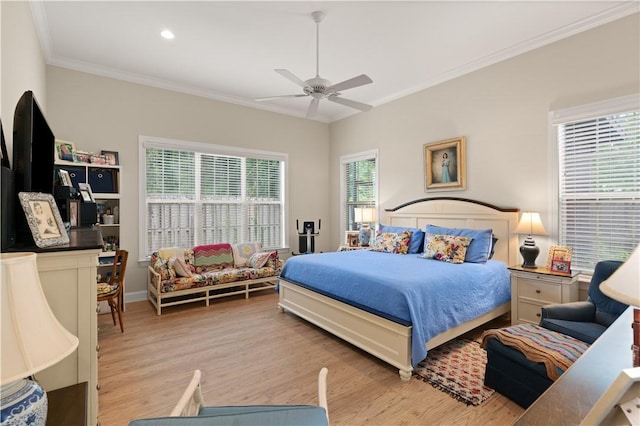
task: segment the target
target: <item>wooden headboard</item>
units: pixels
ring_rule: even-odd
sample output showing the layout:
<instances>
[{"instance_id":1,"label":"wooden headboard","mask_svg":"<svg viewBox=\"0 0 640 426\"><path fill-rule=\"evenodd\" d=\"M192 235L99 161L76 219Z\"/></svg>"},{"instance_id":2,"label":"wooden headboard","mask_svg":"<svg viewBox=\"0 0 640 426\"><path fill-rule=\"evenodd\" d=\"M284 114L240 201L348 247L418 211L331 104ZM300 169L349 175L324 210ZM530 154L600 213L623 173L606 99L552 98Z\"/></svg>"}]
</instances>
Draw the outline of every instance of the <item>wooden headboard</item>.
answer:
<instances>
[{"instance_id":1,"label":"wooden headboard","mask_svg":"<svg viewBox=\"0 0 640 426\"><path fill-rule=\"evenodd\" d=\"M518 263L518 236L514 233L519 219L519 208L501 208L485 203L469 199L449 197L434 197L415 200L390 209L385 210L387 223L392 226L414 227L425 230L427 224L449 227L477 229L484 229L491 228L498 241L495 248L495 253L493 258L504 262L508 265L514 265Z\"/></svg>"}]
</instances>

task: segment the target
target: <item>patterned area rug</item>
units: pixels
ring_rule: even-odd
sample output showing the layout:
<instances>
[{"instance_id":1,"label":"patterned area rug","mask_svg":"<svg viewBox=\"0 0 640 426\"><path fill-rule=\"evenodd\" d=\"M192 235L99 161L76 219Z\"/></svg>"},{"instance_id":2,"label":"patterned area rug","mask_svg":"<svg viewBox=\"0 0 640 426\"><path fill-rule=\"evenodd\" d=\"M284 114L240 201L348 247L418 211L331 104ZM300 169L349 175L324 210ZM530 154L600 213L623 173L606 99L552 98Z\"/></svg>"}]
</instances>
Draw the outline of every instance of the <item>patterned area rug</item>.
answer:
<instances>
[{"instance_id":1,"label":"patterned area rug","mask_svg":"<svg viewBox=\"0 0 640 426\"><path fill-rule=\"evenodd\" d=\"M460 339L428 351L427 358L418 365L414 373L416 377L447 393L465 404L477 406L490 397L495 391L484 386L484 376L487 359L485 350L481 348L478 342L465 339Z\"/></svg>"}]
</instances>

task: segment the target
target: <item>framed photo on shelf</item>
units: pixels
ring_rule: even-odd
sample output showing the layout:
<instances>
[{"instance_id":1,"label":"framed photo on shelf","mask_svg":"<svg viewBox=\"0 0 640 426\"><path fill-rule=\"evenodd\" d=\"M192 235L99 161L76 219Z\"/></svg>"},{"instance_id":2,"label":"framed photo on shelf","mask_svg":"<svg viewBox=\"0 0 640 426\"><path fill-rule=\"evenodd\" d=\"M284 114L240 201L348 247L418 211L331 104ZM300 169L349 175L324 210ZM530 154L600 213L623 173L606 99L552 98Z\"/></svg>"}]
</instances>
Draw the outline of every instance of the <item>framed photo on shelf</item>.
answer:
<instances>
[{"instance_id":1,"label":"framed photo on shelf","mask_svg":"<svg viewBox=\"0 0 640 426\"><path fill-rule=\"evenodd\" d=\"M345 236L345 245L349 246L350 247L358 247L359 245L359 231L346 231Z\"/></svg>"},{"instance_id":2,"label":"framed photo on shelf","mask_svg":"<svg viewBox=\"0 0 640 426\"><path fill-rule=\"evenodd\" d=\"M70 187L73 186L69 172L65 170L59 168L58 173L61 185Z\"/></svg>"},{"instance_id":3,"label":"framed photo on shelf","mask_svg":"<svg viewBox=\"0 0 640 426\"><path fill-rule=\"evenodd\" d=\"M458 137L424 145L425 177L425 191L462 190L466 189L465 137Z\"/></svg>"},{"instance_id":4,"label":"framed photo on shelf","mask_svg":"<svg viewBox=\"0 0 640 426\"><path fill-rule=\"evenodd\" d=\"M91 187L88 183L79 183L79 191L81 195L82 200L85 202L95 202Z\"/></svg>"},{"instance_id":5,"label":"framed photo on shelf","mask_svg":"<svg viewBox=\"0 0 640 426\"><path fill-rule=\"evenodd\" d=\"M23 209L36 246L43 248L61 245L69 243L69 238L60 214L54 199L52 195L43 193L20 192L18 196Z\"/></svg>"},{"instance_id":6,"label":"framed photo on shelf","mask_svg":"<svg viewBox=\"0 0 640 426\"><path fill-rule=\"evenodd\" d=\"M74 160L75 162L86 163L90 163L90 153L83 151L76 151L74 156Z\"/></svg>"},{"instance_id":7,"label":"framed photo on shelf","mask_svg":"<svg viewBox=\"0 0 640 426\"><path fill-rule=\"evenodd\" d=\"M108 165L119 165L119 157L118 152L112 151L108 151L102 150L101 153L105 158L107 166Z\"/></svg>"},{"instance_id":8,"label":"framed photo on shelf","mask_svg":"<svg viewBox=\"0 0 640 426\"><path fill-rule=\"evenodd\" d=\"M569 274L571 270L571 262L557 259L553 259L551 265L549 269L556 272L565 273Z\"/></svg>"},{"instance_id":9,"label":"framed photo on shelf","mask_svg":"<svg viewBox=\"0 0 640 426\"><path fill-rule=\"evenodd\" d=\"M69 200L69 218L70 226L73 228L78 227L80 223L79 216L80 209L79 208L79 200Z\"/></svg>"},{"instance_id":10,"label":"framed photo on shelf","mask_svg":"<svg viewBox=\"0 0 640 426\"><path fill-rule=\"evenodd\" d=\"M75 144L66 141L56 140L55 143L55 152L57 159L67 161L73 162L74 160L75 148Z\"/></svg>"}]
</instances>

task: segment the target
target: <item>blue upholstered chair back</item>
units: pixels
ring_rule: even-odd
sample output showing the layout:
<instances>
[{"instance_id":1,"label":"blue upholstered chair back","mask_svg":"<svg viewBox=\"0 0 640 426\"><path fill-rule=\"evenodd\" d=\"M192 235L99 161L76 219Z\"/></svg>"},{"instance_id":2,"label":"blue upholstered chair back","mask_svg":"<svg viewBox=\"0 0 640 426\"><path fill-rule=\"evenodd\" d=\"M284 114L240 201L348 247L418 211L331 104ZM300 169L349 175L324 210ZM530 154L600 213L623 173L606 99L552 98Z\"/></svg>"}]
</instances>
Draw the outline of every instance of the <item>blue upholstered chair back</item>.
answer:
<instances>
[{"instance_id":1,"label":"blue upholstered chair back","mask_svg":"<svg viewBox=\"0 0 640 426\"><path fill-rule=\"evenodd\" d=\"M609 278L623 262L619 261L608 260L606 261L601 261L597 263L588 290L589 299L596 307L596 315L595 322L607 327L611 325L615 320L628 306L609 297L601 292L599 287L602 282Z\"/></svg>"}]
</instances>

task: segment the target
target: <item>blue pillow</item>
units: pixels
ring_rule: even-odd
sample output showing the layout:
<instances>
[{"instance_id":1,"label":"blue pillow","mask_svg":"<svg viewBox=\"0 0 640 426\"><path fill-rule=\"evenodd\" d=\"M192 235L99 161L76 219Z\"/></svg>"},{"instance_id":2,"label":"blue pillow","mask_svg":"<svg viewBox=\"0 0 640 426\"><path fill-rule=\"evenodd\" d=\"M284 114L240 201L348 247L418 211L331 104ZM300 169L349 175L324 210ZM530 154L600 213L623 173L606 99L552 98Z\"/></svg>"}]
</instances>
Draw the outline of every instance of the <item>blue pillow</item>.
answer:
<instances>
[{"instance_id":1,"label":"blue pillow","mask_svg":"<svg viewBox=\"0 0 640 426\"><path fill-rule=\"evenodd\" d=\"M379 224L378 229L380 232L395 233L399 233L405 231L412 231L412 235L409 244L408 254L422 253L423 249L425 232L418 228L390 226Z\"/></svg>"},{"instance_id":2,"label":"blue pillow","mask_svg":"<svg viewBox=\"0 0 640 426\"><path fill-rule=\"evenodd\" d=\"M492 245L492 229L477 229L455 228L449 228L432 225L427 225L426 232L432 234L452 235L457 236L469 237L473 239L470 245L468 246L465 258L465 262L476 263L485 263L488 261Z\"/></svg>"},{"instance_id":3,"label":"blue pillow","mask_svg":"<svg viewBox=\"0 0 640 426\"><path fill-rule=\"evenodd\" d=\"M495 253L495 246L498 240L498 238L494 237L496 236L492 234L492 243L489 256L488 258L491 259Z\"/></svg>"}]
</instances>

